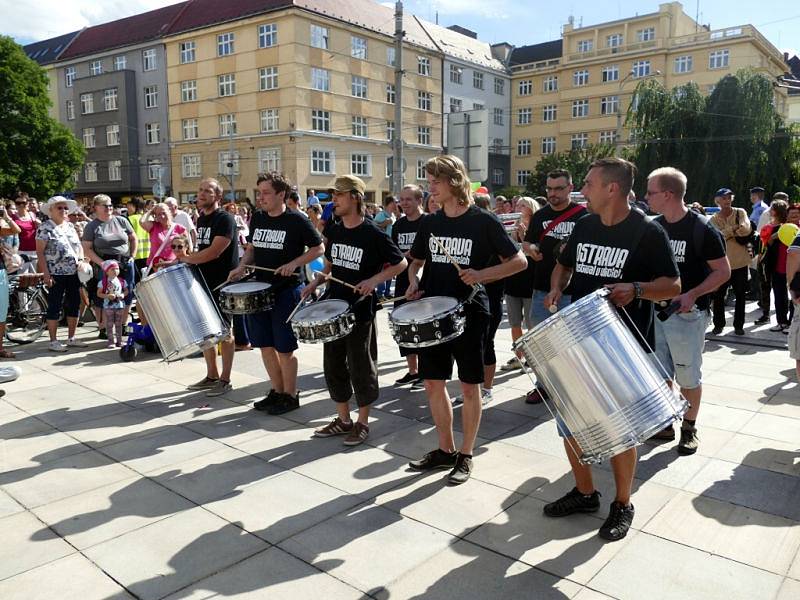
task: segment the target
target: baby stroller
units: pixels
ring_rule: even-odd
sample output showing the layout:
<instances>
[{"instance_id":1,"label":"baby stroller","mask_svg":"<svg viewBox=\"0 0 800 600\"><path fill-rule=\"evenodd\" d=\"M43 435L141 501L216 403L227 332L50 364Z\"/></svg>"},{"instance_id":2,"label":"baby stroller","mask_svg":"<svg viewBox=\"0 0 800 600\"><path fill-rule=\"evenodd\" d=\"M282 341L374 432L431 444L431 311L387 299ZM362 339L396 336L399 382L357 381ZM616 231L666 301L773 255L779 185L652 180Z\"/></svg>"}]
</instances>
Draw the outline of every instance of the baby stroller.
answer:
<instances>
[{"instance_id":1,"label":"baby stroller","mask_svg":"<svg viewBox=\"0 0 800 600\"><path fill-rule=\"evenodd\" d=\"M120 357L125 362L134 361L139 349L143 347L147 351L153 353L159 352L157 342L149 325L143 325L132 322L128 324L128 336L126 341L120 350Z\"/></svg>"}]
</instances>

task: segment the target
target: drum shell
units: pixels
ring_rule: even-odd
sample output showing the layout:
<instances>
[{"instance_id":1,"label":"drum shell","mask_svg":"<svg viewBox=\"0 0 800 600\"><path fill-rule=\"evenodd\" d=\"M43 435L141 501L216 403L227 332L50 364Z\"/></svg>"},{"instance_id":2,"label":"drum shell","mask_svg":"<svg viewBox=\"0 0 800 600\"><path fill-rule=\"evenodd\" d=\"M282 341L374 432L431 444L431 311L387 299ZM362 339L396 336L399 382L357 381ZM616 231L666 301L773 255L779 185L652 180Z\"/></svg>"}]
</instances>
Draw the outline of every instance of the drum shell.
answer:
<instances>
[{"instance_id":1,"label":"drum shell","mask_svg":"<svg viewBox=\"0 0 800 600\"><path fill-rule=\"evenodd\" d=\"M457 304L452 310L413 318L401 318L396 314L399 307L395 308L389 316L389 325L395 342L400 346L407 348L424 348L439 345L455 339L463 333L465 326L465 318L463 304ZM404 313L415 303L425 301L421 299L402 304Z\"/></svg>"},{"instance_id":2,"label":"drum shell","mask_svg":"<svg viewBox=\"0 0 800 600\"><path fill-rule=\"evenodd\" d=\"M522 352L530 365L551 396L549 407L561 417L582 450L581 460L587 464L600 462L630 448L637 446L681 416L688 406L685 400L675 394L665 381L666 374L659 372L607 298L607 291L598 291L583 298L538 325L514 343L514 349Z\"/></svg>"},{"instance_id":3,"label":"drum shell","mask_svg":"<svg viewBox=\"0 0 800 600\"><path fill-rule=\"evenodd\" d=\"M211 348L228 336L229 326L223 319L204 286L189 266L184 264L177 264L161 270L140 281L135 288L137 302L141 305L157 341L165 360L169 362L183 359L200 350Z\"/></svg>"},{"instance_id":4,"label":"drum shell","mask_svg":"<svg viewBox=\"0 0 800 600\"><path fill-rule=\"evenodd\" d=\"M229 290L227 285L221 289L219 293L219 302L221 310L226 314L235 315L242 315L253 314L270 310L274 307L275 298L270 287L265 288L248 292L237 292Z\"/></svg>"},{"instance_id":5,"label":"drum shell","mask_svg":"<svg viewBox=\"0 0 800 600\"><path fill-rule=\"evenodd\" d=\"M347 309L347 311L330 317L317 319L303 318L302 311L298 312L291 320L292 331L299 342L314 344L331 342L344 337L352 331L355 323L355 315ZM329 300L322 300L313 304L329 302Z\"/></svg>"}]
</instances>

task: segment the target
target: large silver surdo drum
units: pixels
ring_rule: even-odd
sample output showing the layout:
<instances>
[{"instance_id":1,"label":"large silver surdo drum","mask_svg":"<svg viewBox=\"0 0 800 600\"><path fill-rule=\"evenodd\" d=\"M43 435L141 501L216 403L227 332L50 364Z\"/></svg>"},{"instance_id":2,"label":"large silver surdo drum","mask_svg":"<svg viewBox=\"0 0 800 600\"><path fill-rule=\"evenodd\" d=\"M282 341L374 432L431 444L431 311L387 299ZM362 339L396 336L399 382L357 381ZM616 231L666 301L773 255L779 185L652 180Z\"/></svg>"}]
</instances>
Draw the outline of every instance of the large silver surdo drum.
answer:
<instances>
[{"instance_id":1,"label":"large silver surdo drum","mask_svg":"<svg viewBox=\"0 0 800 600\"><path fill-rule=\"evenodd\" d=\"M665 379L626 326L609 300L607 290L599 290L574 303L538 325L515 342L514 349L522 352L538 378L550 394L549 409L562 419L581 449L580 461L587 464L597 463L638 445L680 417L688 407L687 402L668 386Z\"/></svg>"},{"instance_id":2,"label":"large silver surdo drum","mask_svg":"<svg viewBox=\"0 0 800 600\"><path fill-rule=\"evenodd\" d=\"M192 268L185 264L177 264L161 270L139 282L135 290L137 300L141 305L152 329L165 360L169 362L183 359L200 350L211 348L228 336L229 329L202 283L196 276Z\"/></svg>"}]
</instances>

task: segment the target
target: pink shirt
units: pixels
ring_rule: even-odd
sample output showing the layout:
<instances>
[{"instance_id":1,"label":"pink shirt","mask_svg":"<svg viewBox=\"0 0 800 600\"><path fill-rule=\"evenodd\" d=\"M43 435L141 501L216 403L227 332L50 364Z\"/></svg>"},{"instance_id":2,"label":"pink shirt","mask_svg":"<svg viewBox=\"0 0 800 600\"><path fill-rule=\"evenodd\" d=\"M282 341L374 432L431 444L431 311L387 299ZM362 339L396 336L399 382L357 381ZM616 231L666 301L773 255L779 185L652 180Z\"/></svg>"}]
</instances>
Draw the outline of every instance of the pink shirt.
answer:
<instances>
[{"instance_id":1,"label":"pink shirt","mask_svg":"<svg viewBox=\"0 0 800 600\"><path fill-rule=\"evenodd\" d=\"M37 225L34 219L34 217L29 214L27 219L22 219L14 216L13 221L19 226L21 230L19 234L19 251L27 251L32 252L36 251L36 239Z\"/></svg>"},{"instance_id":2,"label":"pink shirt","mask_svg":"<svg viewBox=\"0 0 800 600\"><path fill-rule=\"evenodd\" d=\"M159 254L156 254L166 238L167 230L162 227L160 223L154 222L149 234L150 242L150 251L148 259L148 265L154 262L169 261L175 260L176 256L171 247L171 243L167 242ZM185 234L186 230L183 226L173 223L174 227L170 236L170 242L175 236Z\"/></svg>"}]
</instances>

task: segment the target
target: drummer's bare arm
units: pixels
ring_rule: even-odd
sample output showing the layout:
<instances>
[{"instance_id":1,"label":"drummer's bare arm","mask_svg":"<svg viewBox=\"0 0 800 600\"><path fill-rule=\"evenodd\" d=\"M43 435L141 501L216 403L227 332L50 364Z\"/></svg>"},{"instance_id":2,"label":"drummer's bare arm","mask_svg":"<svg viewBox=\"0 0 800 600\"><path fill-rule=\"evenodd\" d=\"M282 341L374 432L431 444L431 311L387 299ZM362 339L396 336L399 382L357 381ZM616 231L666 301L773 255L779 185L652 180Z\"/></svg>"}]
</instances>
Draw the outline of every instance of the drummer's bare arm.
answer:
<instances>
[{"instance_id":1,"label":"drummer's bare arm","mask_svg":"<svg viewBox=\"0 0 800 600\"><path fill-rule=\"evenodd\" d=\"M694 306L698 298L715 291L724 283L730 279L730 265L726 256L718 259L707 261L710 272L704 281L694 288L682 294L675 299L680 305L678 312L683 313L690 312Z\"/></svg>"},{"instance_id":2,"label":"drummer's bare arm","mask_svg":"<svg viewBox=\"0 0 800 600\"><path fill-rule=\"evenodd\" d=\"M210 246L204 249L189 255L181 259L181 261L190 264L203 264L214 260L220 256L230 244L231 240L224 236L215 236L212 241Z\"/></svg>"},{"instance_id":3,"label":"drummer's bare arm","mask_svg":"<svg viewBox=\"0 0 800 600\"><path fill-rule=\"evenodd\" d=\"M380 284L395 277L401 273L406 269L407 265L406 259L402 259L401 261L384 269L372 277L361 282L356 285L356 291L362 295L368 295L372 294L376 287Z\"/></svg>"},{"instance_id":4,"label":"drummer's bare arm","mask_svg":"<svg viewBox=\"0 0 800 600\"><path fill-rule=\"evenodd\" d=\"M251 244L247 244L243 255L240 259L238 266L229 273L227 281L236 281L240 279L245 275L247 266L254 264L254 251Z\"/></svg>"},{"instance_id":5,"label":"drummer's bare arm","mask_svg":"<svg viewBox=\"0 0 800 600\"><path fill-rule=\"evenodd\" d=\"M660 277L648 282L637 282L641 289L641 293L640 297L646 300L655 301L665 300L677 297L680 293L680 277ZM611 291L609 298L616 306L624 306L633 301L636 297L636 286L632 283L617 283L604 286Z\"/></svg>"},{"instance_id":6,"label":"drummer's bare arm","mask_svg":"<svg viewBox=\"0 0 800 600\"><path fill-rule=\"evenodd\" d=\"M572 276L573 270L557 262L551 275L550 291L545 297L543 303L546 309L550 309L550 306L557 305L560 300L564 290L568 285Z\"/></svg>"},{"instance_id":7,"label":"drummer's bare arm","mask_svg":"<svg viewBox=\"0 0 800 600\"><path fill-rule=\"evenodd\" d=\"M409 300L413 300L418 299L421 295L419 288L419 280L418 276L419 270L423 268L426 260L410 257L411 261L408 268L408 273L409 285L406 291L405 297Z\"/></svg>"},{"instance_id":8,"label":"drummer's bare arm","mask_svg":"<svg viewBox=\"0 0 800 600\"><path fill-rule=\"evenodd\" d=\"M324 242L307 249L304 253L293 260L277 268L276 273L279 275L286 277L292 276L297 269L324 255Z\"/></svg>"},{"instance_id":9,"label":"drummer's bare arm","mask_svg":"<svg viewBox=\"0 0 800 600\"><path fill-rule=\"evenodd\" d=\"M538 262L542 260L543 256L539 249L538 244L532 244L528 242L522 242L522 250L524 254L531 257L534 261Z\"/></svg>"}]
</instances>

